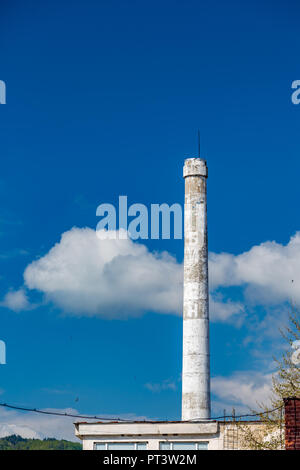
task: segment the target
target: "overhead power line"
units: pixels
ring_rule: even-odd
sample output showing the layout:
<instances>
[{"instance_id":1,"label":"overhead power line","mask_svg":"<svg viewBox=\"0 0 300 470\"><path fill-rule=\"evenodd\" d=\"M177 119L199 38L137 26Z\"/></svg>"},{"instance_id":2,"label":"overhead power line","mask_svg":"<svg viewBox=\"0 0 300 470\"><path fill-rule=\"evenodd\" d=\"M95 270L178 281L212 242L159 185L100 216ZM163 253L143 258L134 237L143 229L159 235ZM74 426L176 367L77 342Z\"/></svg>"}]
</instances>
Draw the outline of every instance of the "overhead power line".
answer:
<instances>
[{"instance_id":1,"label":"overhead power line","mask_svg":"<svg viewBox=\"0 0 300 470\"><path fill-rule=\"evenodd\" d=\"M58 416L85 419L94 419L100 421L107 421L130 422L134 422L138 420L127 419L115 417L104 417L85 415L79 415L75 414L51 411L41 410L36 408L32 408L22 407L5 403L0 403L1 408L2 407L28 412L32 412L41 414ZM283 405L268 411L256 413L239 415L226 415L215 417L210 418L210 420L238 419L242 418L251 417L255 417L260 416L274 412L283 408ZM197 421L197 418L192 420L183 422L193 422ZM199 417L199 422L201 419Z\"/></svg>"},{"instance_id":2,"label":"overhead power line","mask_svg":"<svg viewBox=\"0 0 300 470\"><path fill-rule=\"evenodd\" d=\"M270 414L274 412L283 408L283 405L268 411L255 413L250 414L236 415L235 414L231 415L226 415L215 417L209 418L212 420L231 419L229 418L236 419L237 419L249 417L255 417L263 415Z\"/></svg>"},{"instance_id":3,"label":"overhead power line","mask_svg":"<svg viewBox=\"0 0 300 470\"><path fill-rule=\"evenodd\" d=\"M4 403L0 403L0 406L8 408L22 411L33 412L42 414L59 416L68 417L87 419L92 419L103 420L112 421L112 420L128 422L129 420L118 418L112 418L93 416L78 415L74 414L59 412L50 411L35 409L37 408L29 408L12 405Z\"/></svg>"}]
</instances>

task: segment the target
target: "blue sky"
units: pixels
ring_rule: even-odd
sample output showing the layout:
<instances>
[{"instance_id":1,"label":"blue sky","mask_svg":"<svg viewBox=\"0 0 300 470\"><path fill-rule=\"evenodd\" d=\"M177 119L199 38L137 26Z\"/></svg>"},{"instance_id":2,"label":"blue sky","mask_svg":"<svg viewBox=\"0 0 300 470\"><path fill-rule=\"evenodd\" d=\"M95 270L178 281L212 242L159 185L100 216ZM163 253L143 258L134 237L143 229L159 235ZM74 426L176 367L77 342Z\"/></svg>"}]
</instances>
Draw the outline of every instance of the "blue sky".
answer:
<instances>
[{"instance_id":1,"label":"blue sky","mask_svg":"<svg viewBox=\"0 0 300 470\"><path fill-rule=\"evenodd\" d=\"M165 312L153 289L164 263L159 253L167 250L175 259L165 266L176 279L183 257L182 240L146 240L143 257L138 255L138 243L130 245L136 264L125 274L128 297L118 301L124 302L124 315L117 319L112 313L120 291L112 281L107 302L98 313L89 303L96 289L89 295L90 284L97 285L93 268L93 246L88 240L97 223L96 207L103 202L117 204L119 195L128 195L128 203L183 203L182 167L185 158L197 154L197 128L201 128L201 151L209 166L208 212L212 303L211 343L214 413L233 406L242 411L266 394L272 369L272 354L280 351L279 326L286 321L287 302L298 299L297 285L300 281L300 243L297 235L299 206L299 141L300 107L291 103L291 83L299 77L299 5L292 1L239 2L175 1L47 1L2 1L0 9L1 75L7 86L7 105L0 105L1 159L0 188L0 269L1 281L0 338L7 344L7 364L0 366L0 401L39 408L76 409L79 413L176 419L180 418L181 326L180 311ZM78 282L77 297L87 301L79 313L76 295L67 286L69 279L55 277L63 260ZM58 432L22 415L5 415L6 420L46 434ZM136 274L141 262L154 274L144 291L135 292ZM51 261L53 270L42 283L35 262L40 259ZM62 435L71 436L73 426L60 424ZM61 237L66 231L70 245L67 257ZM33 270L31 281L24 284L24 270ZM154 302L142 303L147 291ZM57 256L48 252L59 242ZM78 265L83 261L84 279Z\"/></svg>"}]
</instances>

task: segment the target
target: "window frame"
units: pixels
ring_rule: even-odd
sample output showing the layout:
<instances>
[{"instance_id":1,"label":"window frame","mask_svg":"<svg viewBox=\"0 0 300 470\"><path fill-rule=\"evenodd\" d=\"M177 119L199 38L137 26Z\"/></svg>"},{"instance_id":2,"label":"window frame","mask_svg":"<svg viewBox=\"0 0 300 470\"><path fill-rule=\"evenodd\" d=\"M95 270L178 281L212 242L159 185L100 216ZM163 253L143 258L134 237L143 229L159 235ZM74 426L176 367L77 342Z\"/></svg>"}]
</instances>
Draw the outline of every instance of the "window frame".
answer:
<instances>
[{"instance_id":1,"label":"window frame","mask_svg":"<svg viewBox=\"0 0 300 470\"><path fill-rule=\"evenodd\" d=\"M105 450L103 451L112 450L112 451L115 449L110 449L109 450L108 445L113 444L133 444L135 448L131 449L126 449L129 450L135 450L133 451L140 450L147 450L148 448L148 441L95 441L93 445L94 450ZM139 449L136 447L140 444L142 444L146 446L146 448L144 449ZM98 444L105 445L105 449L97 449L97 446Z\"/></svg>"},{"instance_id":2,"label":"window frame","mask_svg":"<svg viewBox=\"0 0 300 470\"><path fill-rule=\"evenodd\" d=\"M209 441L204 441L204 440L202 441L159 441L159 450L178 450L180 449L175 449L173 448L173 444L193 444L195 445L195 449L192 449L197 451L202 450L208 450ZM161 444L169 444L171 448L167 449L163 449L161 448ZM206 444L207 446L207 448L206 449L200 448L199 450L199 444Z\"/></svg>"}]
</instances>

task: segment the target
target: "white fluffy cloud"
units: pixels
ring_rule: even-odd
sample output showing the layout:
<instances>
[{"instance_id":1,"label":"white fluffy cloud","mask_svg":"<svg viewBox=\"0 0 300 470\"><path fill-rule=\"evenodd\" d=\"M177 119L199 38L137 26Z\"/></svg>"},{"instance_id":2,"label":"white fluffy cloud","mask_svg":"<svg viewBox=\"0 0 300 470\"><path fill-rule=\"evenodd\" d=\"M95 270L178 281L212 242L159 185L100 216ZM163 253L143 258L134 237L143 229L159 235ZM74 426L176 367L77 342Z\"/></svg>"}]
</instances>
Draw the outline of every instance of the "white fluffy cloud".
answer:
<instances>
[{"instance_id":1,"label":"white fluffy cloud","mask_svg":"<svg viewBox=\"0 0 300 470\"><path fill-rule=\"evenodd\" d=\"M240 317L244 310L244 306L239 302L234 302L230 300L225 301L220 295L213 295L213 293L210 297L209 305L210 313L210 317L214 320L212 321L221 322L236 321L238 316Z\"/></svg>"},{"instance_id":2,"label":"white fluffy cloud","mask_svg":"<svg viewBox=\"0 0 300 470\"><path fill-rule=\"evenodd\" d=\"M146 246L128 239L98 239L95 231L89 228L74 228L62 234L60 241L44 256L28 265L24 273L25 287L43 292L46 299L70 314L85 315L97 315L111 317L122 317L139 315L147 311L180 315L182 311L182 264L167 253L151 253ZM296 289L300 282L300 231L285 245L274 242L266 242L253 247L249 251L236 255L225 253L209 253L210 288L211 292L210 304L211 320L216 321L241 323L246 309L244 304L265 305L279 305L288 300L300 303L300 289ZM24 289L6 293L2 305L17 311L29 308L28 300ZM234 286L239 286L244 297L243 301L239 302L228 300L219 290Z\"/></svg>"},{"instance_id":3,"label":"white fluffy cloud","mask_svg":"<svg viewBox=\"0 0 300 470\"><path fill-rule=\"evenodd\" d=\"M219 404L219 408L224 407L229 411L233 407L246 410L253 409L258 409L258 403L268 403L270 397L272 385L272 374L263 374L258 372L248 371L243 372L239 372L229 377L224 377L218 376L213 378L211 384L212 393L217 397Z\"/></svg>"},{"instance_id":4,"label":"white fluffy cloud","mask_svg":"<svg viewBox=\"0 0 300 470\"><path fill-rule=\"evenodd\" d=\"M3 437L15 434L19 435L24 438L28 438L43 439L49 437L59 439L64 439L77 442L80 441L75 436L74 422L79 420L75 418L63 416L44 415L32 412L23 412L1 408L0 409L0 437ZM118 418L132 420L141 420L150 419L145 416L139 416L129 413L118 415ZM72 408L60 409L50 409L43 409L47 411L65 413L78 415L79 414L78 410ZM109 420L114 420L117 418L111 415L107 415L99 413L97 415ZM89 421L86 417L84 421ZM95 421L95 418L90 421Z\"/></svg>"},{"instance_id":5,"label":"white fluffy cloud","mask_svg":"<svg viewBox=\"0 0 300 470\"><path fill-rule=\"evenodd\" d=\"M0 438L14 434L19 435L24 438L28 438L43 439L49 437L53 437L59 439L65 439L73 441L79 441L75 438L74 431L74 418L59 416L44 415L26 412L20 412L13 410L9 410L1 408L0 413ZM78 414L77 410L71 409L47 409L47 411L67 413L74 414Z\"/></svg>"},{"instance_id":6,"label":"white fluffy cloud","mask_svg":"<svg viewBox=\"0 0 300 470\"><path fill-rule=\"evenodd\" d=\"M43 292L48 299L67 312L83 315L122 316L141 314L145 311L180 314L182 299L182 268L173 257L166 253L157 254L149 252L145 246L128 239L108 239L102 240L97 237L95 231L89 228L74 228L63 234L60 241L43 257L31 263L25 270L24 277L26 286L30 289L36 289Z\"/></svg>"},{"instance_id":7,"label":"white fluffy cloud","mask_svg":"<svg viewBox=\"0 0 300 470\"><path fill-rule=\"evenodd\" d=\"M8 291L3 300L0 304L1 306L6 307L16 312L23 310L26 310L30 308L30 304L24 289L20 288L22 289Z\"/></svg>"},{"instance_id":8,"label":"white fluffy cloud","mask_svg":"<svg viewBox=\"0 0 300 470\"><path fill-rule=\"evenodd\" d=\"M269 241L253 247L248 251L235 256L227 253L216 254L210 253L210 284L213 289L220 287L237 286L241 286L245 287L245 293L247 298L253 302L263 304L277 304L289 300L300 302L300 289L296 287L300 285L300 232L297 232L290 240L286 246L273 241Z\"/></svg>"}]
</instances>

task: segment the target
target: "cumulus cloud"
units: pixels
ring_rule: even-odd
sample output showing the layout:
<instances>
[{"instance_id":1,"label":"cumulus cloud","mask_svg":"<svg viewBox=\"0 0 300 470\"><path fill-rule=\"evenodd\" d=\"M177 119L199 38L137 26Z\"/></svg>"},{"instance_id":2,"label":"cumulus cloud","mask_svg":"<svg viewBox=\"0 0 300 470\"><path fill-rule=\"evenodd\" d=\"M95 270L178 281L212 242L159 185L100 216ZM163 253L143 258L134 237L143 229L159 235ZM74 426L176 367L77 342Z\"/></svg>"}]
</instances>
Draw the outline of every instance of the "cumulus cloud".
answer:
<instances>
[{"instance_id":1,"label":"cumulus cloud","mask_svg":"<svg viewBox=\"0 0 300 470\"><path fill-rule=\"evenodd\" d=\"M182 265L166 252L160 253L150 253L146 246L132 241L131 239L117 236L116 232L111 232L108 239L104 232L102 237L96 236L96 232L89 228L75 228L63 234L60 241L44 256L38 260L32 262L25 270L24 277L26 286L30 289L36 289L44 293L47 299L67 312L80 315L98 315L110 317L118 317L141 314L146 311L175 314L180 315L182 311ZM230 317L244 312L241 303L223 300L218 294L211 297L211 319L226 322Z\"/></svg>"},{"instance_id":2,"label":"cumulus cloud","mask_svg":"<svg viewBox=\"0 0 300 470\"><path fill-rule=\"evenodd\" d=\"M24 273L25 287L29 289L36 289L44 294L46 300L51 302L69 314L93 316L118 317L136 316L148 311L181 315L182 311L182 285L183 275L182 264L168 253L152 253L142 244L125 237L121 237L115 232L110 232L110 238L96 236L96 232L89 228L75 228L62 234L60 241L44 256L28 265ZM296 289L300 282L300 231L285 245L269 241L253 247L249 251L236 255L228 253L209 253L210 299L210 312L212 321L240 324L245 316L246 308L252 305L277 306L292 299L295 303L300 302L300 289ZM7 293L1 304L16 311L29 308L29 302L24 288ZM226 294L226 288L238 286L240 290L241 301L230 300Z\"/></svg>"},{"instance_id":3,"label":"cumulus cloud","mask_svg":"<svg viewBox=\"0 0 300 470\"><path fill-rule=\"evenodd\" d=\"M210 284L213 289L220 287L239 286L243 286L246 298L257 304L277 304L289 300L300 302L300 289L295 287L300 284L300 232L297 232L290 240L286 246L273 241L269 241L253 247L248 251L235 256L231 254L225 253L218 254L210 253Z\"/></svg>"},{"instance_id":4,"label":"cumulus cloud","mask_svg":"<svg viewBox=\"0 0 300 470\"><path fill-rule=\"evenodd\" d=\"M64 439L77 442L79 441L75 436L74 422L76 418L61 416L56 416L46 415L28 412L22 412L0 408L0 437L3 437L15 434L19 435L24 438L30 438L43 439L49 437L59 439ZM141 420L150 419L145 416L138 416L131 413L118 415L118 418L132 420ZM78 410L72 408L56 409L43 409L47 411L72 414L78 415L79 414ZM109 420L110 419L115 419L116 417L111 415L107 415L99 413L97 415ZM89 421L86 417L84 421ZM95 421L93 418L91 421Z\"/></svg>"},{"instance_id":5,"label":"cumulus cloud","mask_svg":"<svg viewBox=\"0 0 300 470\"><path fill-rule=\"evenodd\" d=\"M243 304L239 302L234 302L230 300L224 300L220 294L216 295L210 295L209 307L210 311L210 316L213 320L217 322L221 322L236 321L237 317L241 318L241 314L243 314L245 310Z\"/></svg>"},{"instance_id":6,"label":"cumulus cloud","mask_svg":"<svg viewBox=\"0 0 300 470\"><path fill-rule=\"evenodd\" d=\"M19 435L24 438L28 438L43 439L49 437L60 439L65 439L73 441L77 441L74 434L74 418L59 416L54 416L30 413L24 413L12 410L0 409L0 437L3 437L15 434ZM67 409L48 409L44 411L60 412L74 414L79 414L76 410L69 408Z\"/></svg>"},{"instance_id":7,"label":"cumulus cloud","mask_svg":"<svg viewBox=\"0 0 300 470\"><path fill-rule=\"evenodd\" d=\"M7 292L3 300L0 304L0 305L16 312L17 312L31 308L31 306L25 291L22 287L21 289L17 290L11 290Z\"/></svg>"},{"instance_id":8,"label":"cumulus cloud","mask_svg":"<svg viewBox=\"0 0 300 470\"><path fill-rule=\"evenodd\" d=\"M217 376L212 379L211 384L212 393L216 396L220 407L221 402L224 409L227 405L227 409L234 407L241 409L257 409L259 403L268 403L271 394L272 382L272 373L264 374L253 371L246 371L244 372L238 372L231 376L227 377Z\"/></svg>"},{"instance_id":9,"label":"cumulus cloud","mask_svg":"<svg viewBox=\"0 0 300 470\"><path fill-rule=\"evenodd\" d=\"M122 239L118 237L107 239L98 238L95 231L89 228L74 228L63 234L60 241L44 256L38 260L32 262L25 270L24 277L26 286L30 289L36 289L44 293L47 299L68 312L82 315L123 316L140 314L146 311L179 314L182 308L182 267L173 257L166 253L151 253L144 245L134 242L130 239Z\"/></svg>"}]
</instances>

